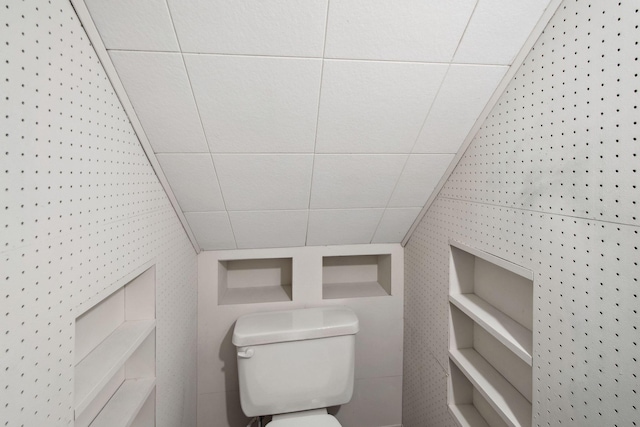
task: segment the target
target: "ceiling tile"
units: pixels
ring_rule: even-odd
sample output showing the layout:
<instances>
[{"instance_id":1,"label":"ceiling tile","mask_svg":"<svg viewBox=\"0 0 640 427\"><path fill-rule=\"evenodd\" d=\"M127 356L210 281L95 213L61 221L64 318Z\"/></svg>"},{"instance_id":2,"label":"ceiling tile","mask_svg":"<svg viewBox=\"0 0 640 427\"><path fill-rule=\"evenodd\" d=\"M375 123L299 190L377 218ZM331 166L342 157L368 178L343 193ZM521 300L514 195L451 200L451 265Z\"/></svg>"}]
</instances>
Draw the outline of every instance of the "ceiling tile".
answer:
<instances>
[{"instance_id":1,"label":"ceiling tile","mask_svg":"<svg viewBox=\"0 0 640 427\"><path fill-rule=\"evenodd\" d=\"M308 59L219 56L215 55L184 55L205 130L212 152L313 152L322 64L320 60Z\"/></svg>"},{"instance_id":2,"label":"ceiling tile","mask_svg":"<svg viewBox=\"0 0 640 427\"><path fill-rule=\"evenodd\" d=\"M183 52L299 56L322 57L327 7L327 0L263 0L259 1L245 0L226 1L222 0L169 0L170 8Z\"/></svg>"},{"instance_id":3,"label":"ceiling tile","mask_svg":"<svg viewBox=\"0 0 640 427\"><path fill-rule=\"evenodd\" d=\"M317 209L334 208L338 209L351 208L366 208L385 207L389 199L407 158L407 155L315 155L311 201L311 207Z\"/></svg>"},{"instance_id":4,"label":"ceiling tile","mask_svg":"<svg viewBox=\"0 0 640 427\"><path fill-rule=\"evenodd\" d=\"M120 0L85 0L85 3L107 49L139 50L156 51L178 51L179 49L168 8L165 0L148 0L142 1Z\"/></svg>"},{"instance_id":5,"label":"ceiling tile","mask_svg":"<svg viewBox=\"0 0 640 427\"><path fill-rule=\"evenodd\" d=\"M409 157L401 176L392 195L388 206L393 207L420 207L424 205L437 184L446 170L454 156L453 154L414 154Z\"/></svg>"},{"instance_id":6,"label":"ceiling tile","mask_svg":"<svg viewBox=\"0 0 640 427\"><path fill-rule=\"evenodd\" d=\"M185 212L185 216L192 230L201 249L208 250L236 249L236 246L232 229L229 220L227 212Z\"/></svg>"},{"instance_id":7,"label":"ceiling tile","mask_svg":"<svg viewBox=\"0 0 640 427\"><path fill-rule=\"evenodd\" d=\"M218 182L210 154L158 154L157 157L182 210L187 211L220 211L225 209Z\"/></svg>"},{"instance_id":8,"label":"ceiling tile","mask_svg":"<svg viewBox=\"0 0 640 427\"><path fill-rule=\"evenodd\" d=\"M462 40L456 52L453 62L460 63L504 64L510 65L532 31L548 4L550 0L480 0L475 10Z\"/></svg>"},{"instance_id":9,"label":"ceiling tile","mask_svg":"<svg viewBox=\"0 0 640 427\"><path fill-rule=\"evenodd\" d=\"M162 53L111 51L110 56L146 134L155 152L209 152L204 134L181 55L176 53Z\"/></svg>"},{"instance_id":10,"label":"ceiling tile","mask_svg":"<svg viewBox=\"0 0 640 427\"><path fill-rule=\"evenodd\" d=\"M427 64L361 61L343 61L327 60L324 66L316 152L321 153L407 153L411 151L421 127L447 70L447 64Z\"/></svg>"},{"instance_id":11,"label":"ceiling tile","mask_svg":"<svg viewBox=\"0 0 640 427\"><path fill-rule=\"evenodd\" d=\"M506 66L452 65L449 70L422 130L413 151L417 153L456 153L478 118L508 69Z\"/></svg>"},{"instance_id":12,"label":"ceiling tile","mask_svg":"<svg viewBox=\"0 0 640 427\"><path fill-rule=\"evenodd\" d=\"M330 4L328 22L325 56L332 58L398 60L434 62L448 62L453 56L456 48L474 8L476 0L443 1L439 0L406 0L400 1L378 0L332 0Z\"/></svg>"},{"instance_id":13,"label":"ceiling tile","mask_svg":"<svg viewBox=\"0 0 640 427\"><path fill-rule=\"evenodd\" d=\"M284 210L307 209L308 205L313 159L313 155L213 155L214 162L228 210Z\"/></svg>"},{"instance_id":14,"label":"ceiling tile","mask_svg":"<svg viewBox=\"0 0 640 427\"><path fill-rule=\"evenodd\" d=\"M352 244L368 244L370 242L384 210L385 209L357 209L353 210L311 210L309 216L309 225L307 241L307 245L329 245Z\"/></svg>"},{"instance_id":15,"label":"ceiling tile","mask_svg":"<svg viewBox=\"0 0 640 427\"><path fill-rule=\"evenodd\" d=\"M422 208L393 208L391 209L386 209L374 236L372 243L398 243L402 241L417 216L420 212Z\"/></svg>"},{"instance_id":16,"label":"ceiling tile","mask_svg":"<svg viewBox=\"0 0 640 427\"><path fill-rule=\"evenodd\" d=\"M229 212L230 218L239 248L297 247L296 246L305 246L307 228L308 210L299 210L297 211L271 211Z\"/></svg>"}]
</instances>

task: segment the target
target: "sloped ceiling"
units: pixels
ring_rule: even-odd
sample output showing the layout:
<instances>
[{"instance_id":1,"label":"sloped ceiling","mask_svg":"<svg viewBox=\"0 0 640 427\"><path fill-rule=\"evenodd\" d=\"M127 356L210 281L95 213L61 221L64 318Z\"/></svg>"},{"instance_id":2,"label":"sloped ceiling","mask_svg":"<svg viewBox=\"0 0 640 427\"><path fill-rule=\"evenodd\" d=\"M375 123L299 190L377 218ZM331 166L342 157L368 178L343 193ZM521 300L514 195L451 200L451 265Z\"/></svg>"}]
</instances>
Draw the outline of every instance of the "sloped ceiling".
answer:
<instances>
[{"instance_id":1,"label":"sloped ceiling","mask_svg":"<svg viewBox=\"0 0 640 427\"><path fill-rule=\"evenodd\" d=\"M202 250L384 242L400 242L422 208L543 13L550 0L166 0L84 0L174 194Z\"/></svg>"}]
</instances>

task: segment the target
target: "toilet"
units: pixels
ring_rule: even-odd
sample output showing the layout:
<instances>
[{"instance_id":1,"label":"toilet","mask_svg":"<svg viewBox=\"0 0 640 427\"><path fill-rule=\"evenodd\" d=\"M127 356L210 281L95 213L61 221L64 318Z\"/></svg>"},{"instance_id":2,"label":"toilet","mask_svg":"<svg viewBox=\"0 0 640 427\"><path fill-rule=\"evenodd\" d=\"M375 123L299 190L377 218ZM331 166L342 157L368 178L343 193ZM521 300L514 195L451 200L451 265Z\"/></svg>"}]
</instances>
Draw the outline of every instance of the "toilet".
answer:
<instances>
[{"instance_id":1,"label":"toilet","mask_svg":"<svg viewBox=\"0 0 640 427\"><path fill-rule=\"evenodd\" d=\"M340 423L332 415L328 414L325 408L348 403L353 395L354 373L355 335L359 329L358 318L350 308L339 306L269 312L244 315L236 321L232 341L237 348L238 373L241 405L243 412L249 417L272 415L272 420L267 427L339 427Z\"/></svg>"}]
</instances>

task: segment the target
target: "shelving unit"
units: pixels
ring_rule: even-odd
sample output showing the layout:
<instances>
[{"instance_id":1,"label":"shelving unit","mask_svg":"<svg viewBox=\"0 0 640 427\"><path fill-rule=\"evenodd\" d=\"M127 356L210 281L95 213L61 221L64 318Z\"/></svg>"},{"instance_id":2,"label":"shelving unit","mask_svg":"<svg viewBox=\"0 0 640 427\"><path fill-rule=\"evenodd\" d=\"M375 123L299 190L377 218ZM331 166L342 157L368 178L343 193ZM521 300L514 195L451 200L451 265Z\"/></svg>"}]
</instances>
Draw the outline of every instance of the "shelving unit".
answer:
<instances>
[{"instance_id":1,"label":"shelving unit","mask_svg":"<svg viewBox=\"0 0 640 427\"><path fill-rule=\"evenodd\" d=\"M137 321L125 321L111 334L103 341L85 358L75 366L75 407L76 413L82 413L104 387L117 373L142 343L155 330L155 320L141 320Z\"/></svg>"},{"instance_id":2,"label":"shelving unit","mask_svg":"<svg viewBox=\"0 0 640 427\"><path fill-rule=\"evenodd\" d=\"M155 418L155 398L151 399L155 388L155 268L152 267L86 311L76 319L74 386L75 427L100 426L120 427L125 426L152 426ZM139 412L142 407L148 408L143 415Z\"/></svg>"},{"instance_id":3,"label":"shelving unit","mask_svg":"<svg viewBox=\"0 0 640 427\"><path fill-rule=\"evenodd\" d=\"M461 294L457 295L449 295L450 302L481 326L524 361L531 366L532 362L532 332L486 302L475 294Z\"/></svg>"},{"instance_id":4,"label":"shelving unit","mask_svg":"<svg viewBox=\"0 0 640 427\"><path fill-rule=\"evenodd\" d=\"M334 256L323 256L322 280L323 284L323 299L331 299L386 296L391 295L391 254L382 254L380 255Z\"/></svg>"},{"instance_id":5,"label":"shelving unit","mask_svg":"<svg viewBox=\"0 0 640 427\"><path fill-rule=\"evenodd\" d=\"M449 406L451 414L461 427L503 426L516 427L531 427L532 410L531 406L532 382L531 378L532 350L533 276L532 272L505 260L451 240L450 277L450 349Z\"/></svg>"},{"instance_id":6,"label":"shelving unit","mask_svg":"<svg viewBox=\"0 0 640 427\"><path fill-rule=\"evenodd\" d=\"M149 378L151 379L125 380L103 409L90 425L92 427L111 427L116 426L131 427L137 421L139 425L144 425L142 420L137 420L138 415L146 401L155 389L155 378ZM145 423L152 426L155 423Z\"/></svg>"},{"instance_id":7,"label":"shelving unit","mask_svg":"<svg viewBox=\"0 0 640 427\"><path fill-rule=\"evenodd\" d=\"M265 258L263 259L246 259L222 260L218 262L218 305L224 305L292 301L292 258Z\"/></svg>"}]
</instances>

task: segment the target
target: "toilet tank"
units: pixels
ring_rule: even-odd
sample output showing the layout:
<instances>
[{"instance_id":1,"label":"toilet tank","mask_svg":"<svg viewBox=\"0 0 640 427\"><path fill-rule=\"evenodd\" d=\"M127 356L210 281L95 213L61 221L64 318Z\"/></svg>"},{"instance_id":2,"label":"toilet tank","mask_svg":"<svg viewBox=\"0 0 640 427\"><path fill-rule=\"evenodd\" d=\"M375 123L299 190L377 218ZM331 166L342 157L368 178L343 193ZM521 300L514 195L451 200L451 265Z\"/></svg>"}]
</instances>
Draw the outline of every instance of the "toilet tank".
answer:
<instances>
[{"instance_id":1,"label":"toilet tank","mask_svg":"<svg viewBox=\"0 0 640 427\"><path fill-rule=\"evenodd\" d=\"M354 370L355 335L359 329L358 318L349 307L327 307L249 314L239 318L235 326L232 341L237 348L237 355L240 395L243 412L250 417L299 411L345 404L350 400L353 392Z\"/></svg>"}]
</instances>

